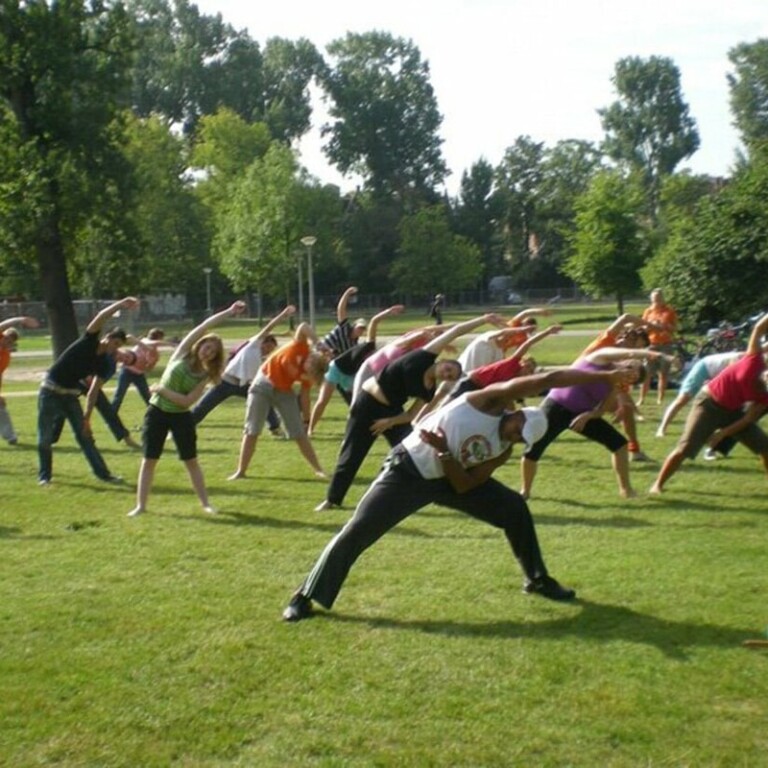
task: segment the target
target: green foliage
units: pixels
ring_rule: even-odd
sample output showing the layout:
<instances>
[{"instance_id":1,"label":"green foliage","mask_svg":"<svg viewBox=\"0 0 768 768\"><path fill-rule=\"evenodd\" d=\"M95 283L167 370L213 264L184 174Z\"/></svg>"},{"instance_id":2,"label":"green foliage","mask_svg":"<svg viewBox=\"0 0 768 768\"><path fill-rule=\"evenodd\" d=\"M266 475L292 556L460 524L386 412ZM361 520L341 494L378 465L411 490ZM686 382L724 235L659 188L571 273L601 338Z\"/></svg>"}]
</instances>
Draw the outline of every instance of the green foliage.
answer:
<instances>
[{"instance_id":1,"label":"green foliage","mask_svg":"<svg viewBox=\"0 0 768 768\"><path fill-rule=\"evenodd\" d=\"M758 154L749 165L739 171L728 185L715 194L702 198L691 214L678 216L673 222L669 239L643 271L645 285L662 285L670 302L682 309L682 313L690 324L701 322L718 322L723 319L736 320L768 307L768 290L764 279L768 256L768 161Z\"/></svg>"},{"instance_id":2,"label":"green foliage","mask_svg":"<svg viewBox=\"0 0 768 768\"><path fill-rule=\"evenodd\" d=\"M768 141L768 39L761 38L752 43L742 43L730 50L728 55L735 71L727 75L730 92L730 103L736 126L740 131L742 140L747 147L760 147Z\"/></svg>"},{"instance_id":3,"label":"green foliage","mask_svg":"<svg viewBox=\"0 0 768 768\"><path fill-rule=\"evenodd\" d=\"M404 217L400 225L401 239L399 254L392 267L391 275L397 289L403 293L429 294L436 292L456 291L475 287L482 272L481 256L478 247L462 237L454 235L451 231L446 211L443 206L431 206Z\"/></svg>"},{"instance_id":4,"label":"green foliage","mask_svg":"<svg viewBox=\"0 0 768 768\"><path fill-rule=\"evenodd\" d=\"M649 195L649 211L655 216L662 176L672 173L680 162L691 155L699 148L700 141L696 124L680 91L680 73L673 61L667 57L652 56L647 59L628 57L618 60L612 81L619 98L608 107L598 110L606 136L602 147L609 157L635 171L640 172Z\"/></svg>"},{"instance_id":5,"label":"green foliage","mask_svg":"<svg viewBox=\"0 0 768 768\"><path fill-rule=\"evenodd\" d=\"M646 257L646 247L639 222L642 206L642 196L638 185L617 171L604 171L595 177L587 192L576 201L576 227L571 239L573 253L566 262L565 271L584 291L596 297L615 296L621 313L624 298L638 289L640 284L638 272Z\"/></svg>"},{"instance_id":6,"label":"green foliage","mask_svg":"<svg viewBox=\"0 0 768 768\"><path fill-rule=\"evenodd\" d=\"M366 186L377 195L395 194L403 198L433 190L447 175L438 132L442 120L430 80L429 66L421 57L419 49L411 42L380 31L361 34L350 33L344 38L333 41L328 47L328 52L334 61L325 74L322 82L331 99L329 111L332 122L323 127L323 134L329 139L324 149L327 157L343 173L353 172L362 175Z\"/></svg>"}]
</instances>

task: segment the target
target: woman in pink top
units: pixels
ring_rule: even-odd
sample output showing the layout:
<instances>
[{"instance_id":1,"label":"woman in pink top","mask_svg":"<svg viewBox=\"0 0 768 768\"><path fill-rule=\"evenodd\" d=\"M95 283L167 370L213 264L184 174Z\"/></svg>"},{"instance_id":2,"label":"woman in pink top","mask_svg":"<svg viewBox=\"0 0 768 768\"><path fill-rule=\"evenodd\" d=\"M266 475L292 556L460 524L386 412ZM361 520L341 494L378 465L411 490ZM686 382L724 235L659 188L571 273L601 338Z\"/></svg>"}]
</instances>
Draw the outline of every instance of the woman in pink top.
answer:
<instances>
[{"instance_id":1,"label":"woman in pink top","mask_svg":"<svg viewBox=\"0 0 768 768\"><path fill-rule=\"evenodd\" d=\"M753 329L746 353L740 361L729 366L709 382L698 394L689 413L683 434L675 449L668 455L650 491L657 494L662 492L667 481L680 467L686 458L694 458L706 443L713 448L726 437L733 436L761 458L765 469L768 474L768 435L755 423L768 409L768 377L761 347L761 339L768 329L768 312L758 320Z\"/></svg>"}]
</instances>

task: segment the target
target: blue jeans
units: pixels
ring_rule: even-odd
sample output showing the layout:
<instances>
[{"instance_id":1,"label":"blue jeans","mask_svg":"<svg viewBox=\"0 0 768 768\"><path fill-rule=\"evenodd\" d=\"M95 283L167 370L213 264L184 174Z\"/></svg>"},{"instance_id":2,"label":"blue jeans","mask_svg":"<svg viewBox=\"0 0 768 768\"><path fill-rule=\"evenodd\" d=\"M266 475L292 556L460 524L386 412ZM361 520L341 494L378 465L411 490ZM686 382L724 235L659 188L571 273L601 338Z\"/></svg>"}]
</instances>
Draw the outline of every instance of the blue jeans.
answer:
<instances>
[{"instance_id":1,"label":"blue jeans","mask_svg":"<svg viewBox=\"0 0 768 768\"><path fill-rule=\"evenodd\" d=\"M61 430L64 420L68 420L76 439L95 475L104 480L110 478L111 474L92 437L85 433L83 427L83 411L78 397L74 395L63 395L41 388L38 400L38 427L39 481L50 481L52 474L52 447L55 437Z\"/></svg>"},{"instance_id":2,"label":"blue jeans","mask_svg":"<svg viewBox=\"0 0 768 768\"><path fill-rule=\"evenodd\" d=\"M133 384L146 404L149 404L150 394L149 386L144 374L139 374L122 367L118 376L116 388L112 403L113 412L117 414L130 385Z\"/></svg>"}]
</instances>

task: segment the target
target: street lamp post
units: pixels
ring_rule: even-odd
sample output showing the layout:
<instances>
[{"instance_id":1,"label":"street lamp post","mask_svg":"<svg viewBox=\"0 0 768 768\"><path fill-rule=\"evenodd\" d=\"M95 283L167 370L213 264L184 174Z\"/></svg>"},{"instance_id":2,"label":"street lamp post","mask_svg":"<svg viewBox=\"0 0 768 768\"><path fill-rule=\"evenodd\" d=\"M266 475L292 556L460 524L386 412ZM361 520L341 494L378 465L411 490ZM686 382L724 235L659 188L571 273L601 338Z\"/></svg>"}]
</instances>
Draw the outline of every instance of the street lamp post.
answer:
<instances>
[{"instance_id":1,"label":"street lamp post","mask_svg":"<svg viewBox=\"0 0 768 768\"><path fill-rule=\"evenodd\" d=\"M301 242L307 249L307 256L308 264L307 269L308 273L309 301L309 323L314 329L315 325L315 302L314 281L312 257L312 249L318 239L315 236L309 235L301 238Z\"/></svg>"},{"instance_id":2,"label":"street lamp post","mask_svg":"<svg viewBox=\"0 0 768 768\"><path fill-rule=\"evenodd\" d=\"M303 255L299 254L297 259L298 271L298 308L299 312L298 319L300 323L304 320L304 304L303 281L303 272L302 267Z\"/></svg>"},{"instance_id":3,"label":"street lamp post","mask_svg":"<svg viewBox=\"0 0 768 768\"><path fill-rule=\"evenodd\" d=\"M212 315L211 286L211 276L212 268L206 267L202 269L206 276L206 293L207 301L206 312L206 316L209 317Z\"/></svg>"}]
</instances>

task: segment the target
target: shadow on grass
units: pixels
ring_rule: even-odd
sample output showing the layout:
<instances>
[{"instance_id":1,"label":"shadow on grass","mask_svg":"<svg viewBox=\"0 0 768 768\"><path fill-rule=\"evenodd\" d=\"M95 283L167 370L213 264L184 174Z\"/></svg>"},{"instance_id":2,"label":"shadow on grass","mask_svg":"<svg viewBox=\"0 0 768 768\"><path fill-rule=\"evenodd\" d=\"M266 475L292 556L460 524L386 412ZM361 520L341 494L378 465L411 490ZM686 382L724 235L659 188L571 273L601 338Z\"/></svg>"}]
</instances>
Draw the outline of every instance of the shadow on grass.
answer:
<instances>
[{"instance_id":1,"label":"shadow on grass","mask_svg":"<svg viewBox=\"0 0 768 768\"><path fill-rule=\"evenodd\" d=\"M405 620L337 614L328 612L318 612L315 616L320 619L368 625L373 628L403 630L450 636L527 638L537 641L558 640L570 637L589 640L600 643L627 642L655 647L669 658L687 661L690 650L701 647L736 648L747 638L754 634L754 628L736 628L704 623L668 620L635 611L627 607L597 603L586 600L576 600L572 605L581 609L578 613L538 623L507 621L498 621L487 623L471 623L446 620Z\"/></svg>"},{"instance_id":2,"label":"shadow on grass","mask_svg":"<svg viewBox=\"0 0 768 768\"><path fill-rule=\"evenodd\" d=\"M44 541L49 541L61 538L60 536L48 535L26 535L22 533L23 529L18 527L0 526L0 539L7 539L33 541L37 540Z\"/></svg>"}]
</instances>

